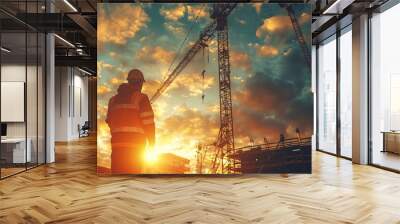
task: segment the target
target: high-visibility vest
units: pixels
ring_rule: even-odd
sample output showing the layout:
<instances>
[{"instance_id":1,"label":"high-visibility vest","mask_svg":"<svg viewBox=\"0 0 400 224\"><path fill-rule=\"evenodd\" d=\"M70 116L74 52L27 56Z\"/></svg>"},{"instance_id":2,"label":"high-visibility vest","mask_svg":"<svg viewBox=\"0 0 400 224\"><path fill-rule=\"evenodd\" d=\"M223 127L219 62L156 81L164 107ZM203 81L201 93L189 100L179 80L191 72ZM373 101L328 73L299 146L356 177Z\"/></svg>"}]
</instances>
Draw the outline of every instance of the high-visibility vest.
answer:
<instances>
[{"instance_id":1,"label":"high-visibility vest","mask_svg":"<svg viewBox=\"0 0 400 224\"><path fill-rule=\"evenodd\" d=\"M117 95L111 98L109 105L108 111L107 122L109 124L110 130L112 134L117 133L132 133L145 134L144 126L150 121L142 118L147 117L141 112L140 103L145 95L139 92L135 92L130 98L127 102L121 102L121 96Z\"/></svg>"}]
</instances>

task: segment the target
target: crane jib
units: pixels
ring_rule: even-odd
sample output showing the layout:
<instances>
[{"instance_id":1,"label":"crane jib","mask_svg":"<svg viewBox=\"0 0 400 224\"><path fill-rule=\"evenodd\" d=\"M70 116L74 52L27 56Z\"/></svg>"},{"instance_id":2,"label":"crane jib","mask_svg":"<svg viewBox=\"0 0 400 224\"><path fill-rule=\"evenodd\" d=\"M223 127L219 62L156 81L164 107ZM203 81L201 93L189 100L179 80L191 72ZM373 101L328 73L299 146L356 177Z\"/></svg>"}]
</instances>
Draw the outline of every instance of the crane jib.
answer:
<instances>
[{"instance_id":1,"label":"crane jib","mask_svg":"<svg viewBox=\"0 0 400 224\"><path fill-rule=\"evenodd\" d=\"M214 19L200 34L199 38L193 46L188 50L183 58L168 76L166 80L162 84L153 96L151 97L150 102L152 103L156 101L176 78L181 72L191 61L204 45L207 42L212 39L216 32L217 25L217 21ZM226 16L228 16L236 6L238 3L228 3L220 13Z\"/></svg>"}]
</instances>

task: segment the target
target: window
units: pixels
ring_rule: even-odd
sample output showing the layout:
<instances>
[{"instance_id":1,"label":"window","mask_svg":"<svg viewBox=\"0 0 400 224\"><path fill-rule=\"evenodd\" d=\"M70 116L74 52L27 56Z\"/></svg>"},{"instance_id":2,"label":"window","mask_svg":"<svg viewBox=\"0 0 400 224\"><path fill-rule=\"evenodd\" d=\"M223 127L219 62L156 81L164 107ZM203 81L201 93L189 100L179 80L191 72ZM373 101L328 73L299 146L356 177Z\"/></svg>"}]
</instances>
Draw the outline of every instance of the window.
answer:
<instances>
[{"instance_id":1,"label":"window","mask_svg":"<svg viewBox=\"0 0 400 224\"><path fill-rule=\"evenodd\" d=\"M340 154L345 157L352 158L352 34L351 25L343 30L340 39Z\"/></svg>"},{"instance_id":2,"label":"window","mask_svg":"<svg viewBox=\"0 0 400 224\"><path fill-rule=\"evenodd\" d=\"M398 58L398 54L400 51L399 39L400 41L400 33L392 27L397 27L400 20L400 4L399 4L381 13L373 15L371 19L371 42L371 89L370 114L371 126L370 135L372 143L371 154L371 162L376 165L398 170L400 170L400 105L399 101L400 89L400 64Z\"/></svg>"},{"instance_id":3,"label":"window","mask_svg":"<svg viewBox=\"0 0 400 224\"><path fill-rule=\"evenodd\" d=\"M332 153L336 153L336 90L336 36L333 36L319 46L318 51L318 100L318 149L324 151Z\"/></svg>"},{"instance_id":4,"label":"window","mask_svg":"<svg viewBox=\"0 0 400 224\"><path fill-rule=\"evenodd\" d=\"M6 23L0 23L0 45L1 49L0 66L0 82L1 102L0 109L1 113L0 118L2 130L2 137L0 147L0 178L4 178L11 175L18 173L45 163L45 65L45 35L10 16L4 13L0 13L1 18L10 22ZM9 1L0 3L0 7L4 6L8 6L21 15L25 13L37 13L41 12L44 1L25 2Z\"/></svg>"}]
</instances>

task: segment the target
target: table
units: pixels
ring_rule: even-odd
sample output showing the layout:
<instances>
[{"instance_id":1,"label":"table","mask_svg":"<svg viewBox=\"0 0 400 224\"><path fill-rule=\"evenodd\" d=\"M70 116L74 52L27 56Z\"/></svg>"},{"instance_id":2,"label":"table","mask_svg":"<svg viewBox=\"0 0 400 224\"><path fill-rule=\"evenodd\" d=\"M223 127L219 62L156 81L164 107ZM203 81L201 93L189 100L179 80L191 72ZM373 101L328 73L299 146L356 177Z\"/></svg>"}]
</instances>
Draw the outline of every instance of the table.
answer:
<instances>
[{"instance_id":1,"label":"table","mask_svg":"<svg viewBox=\"0 0 400 224\"><path fill-rule=\"evenodd\" d=\"M383 134L383 151L381 152L389 152L393 153L400 154L400 131L384 131Z\"/></svg>"},{"instance_id":2,"label":"table","mask_svg":"<svg viewBox=\"0 0 400 224\"><path fill-rule=\"evenodd\" d=\"M32 142L30 138L28 138L25 142L25 138L4 138L6 139L1 139L1 159L3 159L8 163L20 164L21 163L31 162L31 148ZM26 142L28 143L25 152L25 148Z\"/></svg>"}]
</instances>

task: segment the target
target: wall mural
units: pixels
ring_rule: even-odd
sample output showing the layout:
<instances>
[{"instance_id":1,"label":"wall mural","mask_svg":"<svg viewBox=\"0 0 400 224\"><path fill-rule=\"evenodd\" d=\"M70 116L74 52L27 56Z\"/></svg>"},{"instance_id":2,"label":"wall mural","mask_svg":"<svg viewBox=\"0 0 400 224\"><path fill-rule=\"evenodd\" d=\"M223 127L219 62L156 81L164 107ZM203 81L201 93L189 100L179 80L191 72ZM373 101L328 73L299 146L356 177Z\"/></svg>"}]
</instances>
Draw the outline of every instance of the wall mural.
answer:
<instances>
[{"instance_id":1,"label":"wall mural","mask_svg":"<svg viewBox=\"0 0 400 224\"><path fill-rule=\"evenodd\" d=\"M98 173L105 174L215 174L258 173L311 173L311 136L313 132L313 96L311 90L311 7L306 4L274 4L252 3L197 4L179 3L168 4L152 3L104 3L98 5Z\"/></svg>"}]
</instances>

